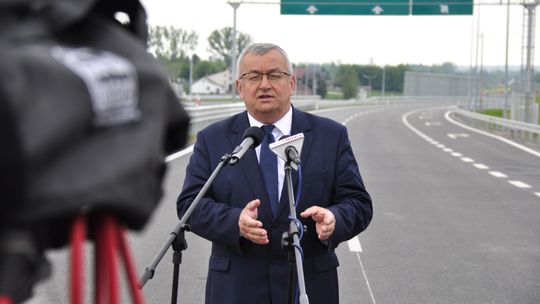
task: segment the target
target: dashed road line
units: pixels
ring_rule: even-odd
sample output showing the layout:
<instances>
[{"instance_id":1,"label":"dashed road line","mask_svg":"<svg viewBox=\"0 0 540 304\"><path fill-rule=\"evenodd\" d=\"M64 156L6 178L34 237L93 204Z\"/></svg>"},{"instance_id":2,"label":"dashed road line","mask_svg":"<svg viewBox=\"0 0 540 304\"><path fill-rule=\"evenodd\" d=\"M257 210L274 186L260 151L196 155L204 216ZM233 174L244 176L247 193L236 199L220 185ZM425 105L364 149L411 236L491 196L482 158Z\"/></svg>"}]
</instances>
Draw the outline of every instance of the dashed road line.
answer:
<instances>
[{"instance_id":1,"label":"dashed road line","mask_svg":"<svg viewBox=\"0 0 540 304\"><path fill-rule=\"evenodd\" d=\"M402 117L402 122L412 131L428 142L455 157L461 157L462 162L471 163L476 168L480 170L487 170L490 168L486 165L481 163L477 163L471 158L463 156L463 154L456 152L433 139L413 126L408 122L407 117L412 114L421 111L419 110L414 110L404 114ZM462 124L451 119L449 116L450 111L445 112L445 118L449 121L455 124L478 133L493 137L536 156L540 156L540 153L511 141L501 137L483 131L477 130L471 127ZM509 183L521 189L529 189L533 187L521 181L513 180L508 180ZM489 174L497 178L509 178L506 174L496 171L488 171ZM540 192L534 192L534 196L540 197ZM455 138L449 135L448 136L455 139ZM468 136L462 136L467 138Z\"/></svg>"},{"instance_id":2,"label":"dashed road line","mask_svg":"<svg viewBox=\"0 0 540 304\"><path fill-rule=\"evenodd\" d=\"M375 298L370 285L362 260L359 252L356 252L356 255L364 277L369 293L373 304L376 304Z\"/></svg>"},{"instance_id":3,"label":"dashed road line","mask_svg":"<svg viewBox=\"0 0 540 304\"><path fill-rule=\"evenodd\" d=\"M451 110L449 110L444 115L447 120L452 123L461 127L472 131L486 136L494 138L512 146L513 146L521 150L529 153L538 157L540 157L540 152L534 150L505 138L491 133L476 129L456 121L450 117Z\"/></svg>"},{"instance_id":4,"label":"dashed road line","mask_svg":"<svg viewBox=\"0 0 540 304\"><path fill-rule=\"evenodd\" d=\"M360 242L357 236L356 236L351 239L347 241L349 249L351 252L355 252L356 254L357 259L361 268L362 273L373 304L376 304L375 298L370 285L360 254L363 250Z\"/></svg>"},{"instance_id":5,"label":"dashed road line","mask_svg":"<svg viewBox=\"0 0 540 304\"><path fill-rule=\"evenodd\" d=\"M497 171L489 171L489 175L490 174L495 177L500 178L505 178L509 177L505 174Z\"/></svg>"},{"instance_id":6,"label":"dashed road line","mask_svg":"<svg viewBox=\"0 0 540 304\"><path fill-rule=\"evenodd\" d=\"M376 111L368 111L366 112L359 112L353 115L352 115L345 119L342 123L342 125L346 126L350 121L356 118L365 114L369 114L373 112L378 112Z\"/></svg>"},{"instance_id":7,"label":"dashed road line","mask_svg":"<svg viewBox=\"0 0 540 304\"><path fill-rule=\"evenodd\" d=\"M360 242L356 236L355 236L347 242L348 244L349 250L352 252L362 252L362 248Z\"/></svg>"},{"instance_id":8,"label":"dashed road line","mask_svg":"<svg viewBox=\"0 0 540 304\"><path fill-rule=\"evenodd\" d=\"M479 169L484 170L489 169L489 167L483 164L479 163L476 163L472 165Z\"/></svg>"},{"instance_id":9,"label":"dashed road line","mask_svg":"<svg viewBox=\"0 0 540 304\"><path fill-rule=\"evenodd\" d=\"M509 180L508 182L513 185L519 188L526 189L532 188L531 186L527 184L520 181L513 180Z\"/></svg>"}]
</instances>

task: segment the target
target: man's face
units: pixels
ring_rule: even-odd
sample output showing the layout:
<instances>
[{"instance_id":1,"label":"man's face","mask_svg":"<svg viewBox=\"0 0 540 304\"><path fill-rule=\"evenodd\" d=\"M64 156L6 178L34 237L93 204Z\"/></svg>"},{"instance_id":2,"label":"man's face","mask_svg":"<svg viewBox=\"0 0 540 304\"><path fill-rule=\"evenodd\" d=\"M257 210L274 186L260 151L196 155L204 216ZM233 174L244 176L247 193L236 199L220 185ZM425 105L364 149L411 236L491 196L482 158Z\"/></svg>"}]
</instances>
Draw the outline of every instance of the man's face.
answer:
<instances>
[{"instance_id":1,"label":"man's face","mask_svg":"<svg viewBox=\"0 0 540 304\"><path fill-rule=\"evenodd\" d=\"M275 50L271 50L263 55L258 55L250 53L246 54L239 66L239 73L242 77L236 81L236 87L240 96L244 101L246 107L249 113L258 120L266 124L271 124L277 121L289 110L291 102L291 97L296 87L296 78L288 73L286 61L279 51Z\"/></svg>"}]
</instances>

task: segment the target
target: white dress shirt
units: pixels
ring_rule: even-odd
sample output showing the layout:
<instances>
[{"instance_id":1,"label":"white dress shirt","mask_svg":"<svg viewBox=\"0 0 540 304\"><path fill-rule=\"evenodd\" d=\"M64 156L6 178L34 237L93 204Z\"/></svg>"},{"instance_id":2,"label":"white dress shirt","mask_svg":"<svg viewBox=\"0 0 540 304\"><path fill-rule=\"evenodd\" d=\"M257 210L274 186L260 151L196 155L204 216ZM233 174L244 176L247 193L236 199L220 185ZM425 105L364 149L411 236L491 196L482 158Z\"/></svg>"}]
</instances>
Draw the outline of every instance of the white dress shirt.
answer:
<instances>
[{"instance_id":1,"label":"white dress shirt","mask_svg":"<svg viewBox=\"0 0 540 304\"><path fill-rule=\"evenodd\" d=\"M272 131L275 141L278 141L282 137L286 135L291 135L292 119L292 105L289 110L280 120L273 124L274 128ZM278 189L279 197L281 197L281 193L283 188L285 173L284 169L285 161L278 157L277 156L278 180ZM248 117L250 126L260 127L265 124L255 119L248 111ZM260 152L261 148L260 145L255 149L256 151L257 157L260 163Z\"/></svg>"}]
</instances>

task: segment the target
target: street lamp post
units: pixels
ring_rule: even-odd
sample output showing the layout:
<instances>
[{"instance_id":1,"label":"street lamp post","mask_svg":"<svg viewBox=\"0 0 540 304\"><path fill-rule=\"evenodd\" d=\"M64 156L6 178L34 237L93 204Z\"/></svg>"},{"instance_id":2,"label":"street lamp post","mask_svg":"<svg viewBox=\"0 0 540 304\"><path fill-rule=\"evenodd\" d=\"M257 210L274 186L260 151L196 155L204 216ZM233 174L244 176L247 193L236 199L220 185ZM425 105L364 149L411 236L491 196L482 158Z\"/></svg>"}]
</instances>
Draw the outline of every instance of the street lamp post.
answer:
<instances>
[{"instance_id":1,"label":"street lamp post","mask_svg":"<svg viewBox=\"0 0 540 304\"><path fill-rule=\"evenodd\" d=\"M385 78L385 66L383 66L382 71L382 86L381 84L382 92L382 97L385 97L385 81L386 83Z\"/></svg>"},{"instance_id":2,"label":"street lamp post","mask_svg":"<svg viewBox=\"0 0 540 304\"><path fill-rule=\"evenodd\" d=\"M194 48L192 47L190 48L189 61L189 95L190 97L192 93L193 77L193 57L195 53L194 52Z\"/></svg>"},{"instance_id":3,"label":"street lamp post","mask_svg":"<svg viewBox=\"0 0 540 304\"><path fill-rule=\"evenodd\" d=\"M235 95L234 81L236 78L236 68L237 46L237 42L236 19L236 12L241 3L239 2L228 2L231 6L233 9L233 23L232 44L231 67L230 83L231 87L231 91L233 98Z\"/></svg>"},{"instance_id":4,"label":"street lamp post","mask_svg":"<svg viewBox=\"0 0 540 304\"><path fill-rule=\"evenodd\" d=\"M505 72L504 83L505 81L504 90L504 103L503 118L509 118L508 112L509 110L508 100L509 94L509 90L508 81L509 83L508 74L508 69L509 47L509 28L510 6L510 0L508 0L507 4L506 33L506 44L505 65Z\"/></svg>"},{"instance_id":5,"label":"street lamp post","mask_svg":"<svg viewBox=\"0 0 540 304\"><path fill-rule=\"evenodd\" d=\"M371 81L374 76L370 76L365 74L363 74L363 77L367 79L368 79L369 92L368 97L368 98L371 97L372 86L371 85Z\"/></svg>"},{"instance_id":6,"label":"street lamp post","mask_svg":"<svg viewBox=\"0 0 540 304\"><path fill-rule=\"evenodd\" d=\"M536 122L537 118L533 119L532 114L532 105L534 98L533 85L533 71L534 67L533 62L534 38L535 14L536 6L539 4L537 0L532 3L524 4L524 6L527 10L527 29L526 52L525 83L525 93L524 122L528 122L531 123Z\"/></svg>"}]
</instances>

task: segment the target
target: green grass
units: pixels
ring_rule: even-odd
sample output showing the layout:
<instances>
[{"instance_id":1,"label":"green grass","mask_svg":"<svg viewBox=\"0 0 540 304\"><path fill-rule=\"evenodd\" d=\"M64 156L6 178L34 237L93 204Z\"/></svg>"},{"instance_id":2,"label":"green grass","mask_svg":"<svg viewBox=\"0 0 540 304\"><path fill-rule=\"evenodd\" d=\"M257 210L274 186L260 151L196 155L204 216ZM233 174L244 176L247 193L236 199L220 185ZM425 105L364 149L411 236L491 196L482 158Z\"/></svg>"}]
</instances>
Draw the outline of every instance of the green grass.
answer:
<instances>
[{"instance_id":1,"label":"green grass","mask_svg":"<svg viewBox=\"0 0 540 304\"><path fill-rule=\"evenodd\" d=\"M343 99L343 93L341 92L332 91L328 91L326 97L326 99L333 100L338 100Z\"/></svg>"},{"instance_id":2,"label":"green grass","mask_svg":"<svg viewBox=\"0 0 540 304\"><path fill-rule=\"evenodd\" d=\"M480 111L479 112L479 113L491 116L502 118L503 116L503 109L485 109Z\"/></svg>"}]
</instances>

